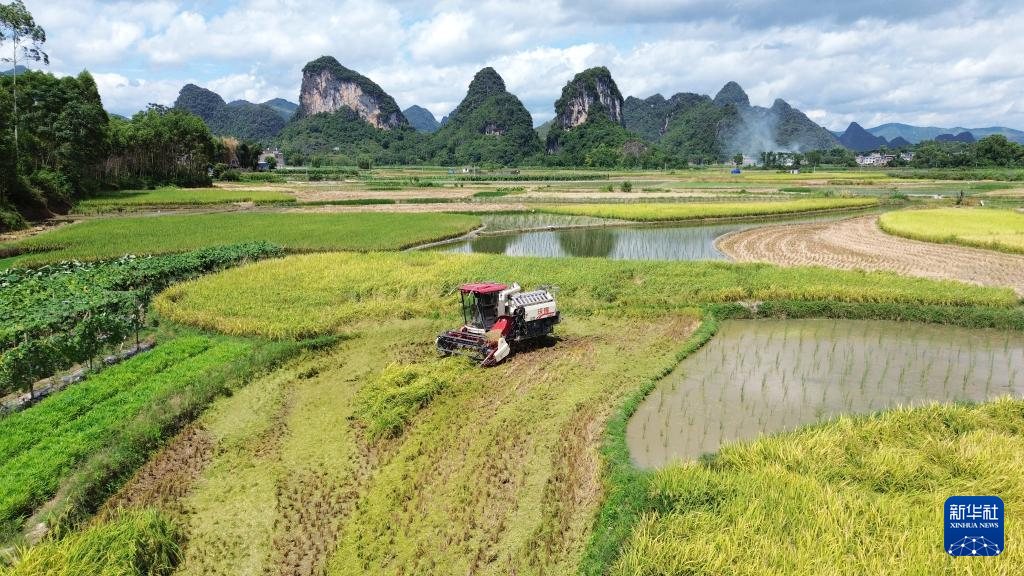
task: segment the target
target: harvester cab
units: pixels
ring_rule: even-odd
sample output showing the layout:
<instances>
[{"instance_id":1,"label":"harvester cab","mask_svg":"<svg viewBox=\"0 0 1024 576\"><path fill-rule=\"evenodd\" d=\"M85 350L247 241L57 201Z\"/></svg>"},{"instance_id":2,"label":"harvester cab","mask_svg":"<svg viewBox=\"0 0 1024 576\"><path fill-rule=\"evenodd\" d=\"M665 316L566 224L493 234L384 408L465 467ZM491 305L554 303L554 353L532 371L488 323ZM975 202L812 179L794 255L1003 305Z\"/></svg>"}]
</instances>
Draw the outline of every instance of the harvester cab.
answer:
<instances>
[{"instance_id":1,"label":"harvester cab","mask_svg":"<svg viewBox=\"0 0 1024 576\"><path fill-rule=\"evenodd\" d=\"M524 342L549 335L560 319L554 297L548 289L540 289L524 293L518 284L509 285L493 282L481 282L462 285L460 291L464 324L461 328L444 332L437 337L436 344L439 352L445 355L458 354L467 355L480 362L481 367L493 366L501 362L517 347Z\"/></svg>"}]
</instances>

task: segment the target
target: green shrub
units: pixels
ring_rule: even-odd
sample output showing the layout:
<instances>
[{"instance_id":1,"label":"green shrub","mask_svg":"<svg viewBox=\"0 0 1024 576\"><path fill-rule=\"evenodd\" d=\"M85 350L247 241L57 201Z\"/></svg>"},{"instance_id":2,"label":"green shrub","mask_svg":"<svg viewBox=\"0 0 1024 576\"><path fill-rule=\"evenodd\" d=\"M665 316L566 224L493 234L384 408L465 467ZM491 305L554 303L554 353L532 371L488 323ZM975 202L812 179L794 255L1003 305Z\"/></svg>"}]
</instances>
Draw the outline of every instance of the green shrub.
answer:
<instances>
[{"instance_id":1,"label":"green shrub","mask_svg":"<svg viewBox=\"0 0 1024 576\"><path fill-rule=\"evenodd\" d=\"M5 231L18 230L26 228L28 224L22 215L16 211L0 206L0 231Z\"/></svg>"},{"instance_id":2,"label":"green shrub","mask_svg":"<svg viewBox=\"0 0 1024 576\"><path fill-rule=\"evenodd\" d=\"M237 170L233 169L229 169L220 173L219 179L223 181L242 181L241 173Z\"/></svg>"}]
</instances>

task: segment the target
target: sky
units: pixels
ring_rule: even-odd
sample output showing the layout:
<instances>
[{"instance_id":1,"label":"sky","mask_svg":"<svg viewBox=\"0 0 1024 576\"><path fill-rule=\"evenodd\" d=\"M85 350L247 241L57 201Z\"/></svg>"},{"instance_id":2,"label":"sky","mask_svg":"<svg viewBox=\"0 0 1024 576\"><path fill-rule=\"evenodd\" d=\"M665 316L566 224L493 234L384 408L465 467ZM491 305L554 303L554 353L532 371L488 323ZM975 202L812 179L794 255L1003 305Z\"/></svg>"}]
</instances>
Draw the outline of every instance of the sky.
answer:
<instances>
[{"instance_id":1,"label":"sky","mask_svg":"<svg viewBox=\"0 0 1024 576\"><path fill-rule=\"evenodd\" d=\"M26 0L26 4L46 33L51 72L62 76L87 69L95 76L107 110L128 116L151 102L172 104L183 84L191 82L218 92L228 101L242 99L258 102L281 96L297 103L303 64L322 55L333 55L344 65L372 78L404 108L418 103L439 118L457 106L476 70L492 65L540 124L553 116L553 103L574 74L592 66L607 65L623 94L641 97L688 92L714 95L728 80L740 82L755 105L769 106L780 97L830 129L841 130L854 120L867 127L889 122L946 127L1024 126L1024 4L1018 0L858 0L621 0L617 2L536 0L448 0L437 2L359 0L328 2L301 0L147 0L128 2L89 0Z\"/></svg>"}]
</instances>

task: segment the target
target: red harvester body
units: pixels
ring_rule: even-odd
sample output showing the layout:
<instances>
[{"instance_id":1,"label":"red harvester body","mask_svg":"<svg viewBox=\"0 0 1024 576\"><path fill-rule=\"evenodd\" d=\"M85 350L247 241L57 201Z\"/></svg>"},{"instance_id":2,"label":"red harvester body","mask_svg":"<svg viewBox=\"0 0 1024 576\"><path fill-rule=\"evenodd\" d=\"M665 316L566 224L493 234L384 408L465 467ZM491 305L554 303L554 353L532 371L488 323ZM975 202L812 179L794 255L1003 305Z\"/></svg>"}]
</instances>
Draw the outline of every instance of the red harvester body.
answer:
<instances>
[{"instance_id":1,"label":"red harvester body","mask_svg":"<svg viewBox=\"0 0 1024 576\"><path fill-rule=\"evenodd\" d=\"M549 290L544 288L524 293L518 284L508 285L492 282L481 282L462 285L460 291L464 323L461 328L444 332L437 337L436 344L439 352L446 355L461 354L469 356L480 362L481 367L493 366L499 363L511 353L514 345L550 334L560 319L555 299Z\"/></svg>"}]
</instances>

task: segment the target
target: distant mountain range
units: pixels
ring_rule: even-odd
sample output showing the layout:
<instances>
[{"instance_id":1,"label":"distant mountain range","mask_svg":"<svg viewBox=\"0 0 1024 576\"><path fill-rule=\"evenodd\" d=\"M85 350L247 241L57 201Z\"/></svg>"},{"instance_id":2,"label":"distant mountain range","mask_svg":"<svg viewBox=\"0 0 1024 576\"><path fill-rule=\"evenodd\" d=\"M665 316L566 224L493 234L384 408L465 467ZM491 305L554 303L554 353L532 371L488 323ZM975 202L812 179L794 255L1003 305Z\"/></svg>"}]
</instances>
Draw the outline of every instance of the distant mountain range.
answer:
<instances>
[{"instance_id":1,"label":"distant mountain range","mask_svg":"<svg viewBox=\"0 0 1024 576\"><path fill-rule=\"evenodd\" d=\"M885 147L893 149L905 148L924 141L974 143L980 138L996 134L1004 135L1010 140L1024 143L1024 132L1001 127L977 129L949 128L949 129L930 127L925 128L902 124L887 124L871 129L865 129L856 122L852 122L844 132L833 132L844 147L857 152L868 152Z\"/></svg>"},{"instance_id":2,"label":"distant mountain range","mask_svg":"<svg viewBox=\"0 0 1024 576\"><path fill-rule=\"evenodd\" d=\"M644 99L622 96L607 67L596 67L578 73L565 87L555 105L555 118L534 130L529 112L515 95L508 92L500 75L492 67L478 71L459 106L439 122L429 110L416 104L401 111L393 98L369 78L340 64L337 60L326 55L305 65L298 104L279 98L256 104L241 99L228 103L212 91L190 84L183 87L174 105L202 117L215 134L272 143L301 154L331 154L368 156L389 161L510 164L544 153L561 155L566 162L588 162L612 154L641 157L652 153L692 162L721 161L740 153L753 156L765 151L805 152L842 146L855 151L908 147L924 140L969 142L996 133L1024 143L1024 131L998 127L976 129L919 127L903 124L887 124L866 130L855 121L842 133L828 131L780 98L767 108L752 105L744 89L735 82L728 82L714 97L681 91L667 99L658 93Z\"/></svg>"},{"instance_id":3,"label":"distant mountain range","mask_svg":"<svg viewBox=\"0 0 1024 576\"><path fill-rule=\"evenodd\" d=\"M1010 140L1020 143L1024 143L1024 131L1003 127L971 128L954 127L950 128L928 127L922 127L898 123L890 123L867 129L871 134L884 137L888 140L901 137L913 144L926 140L935 140L938 136L946 134L957 135L967 131L976 138L983 138L987 136L998 134L1004 135Z\"/></svg>"},{"instance_id":4,"label":"distant mountain range","mask_svg":"<svg viewBox=\"0 0 1024 576\"><path fill-rule=\"evenodd\" d=\"M300 105L281 98L275 98L262 103L264 106L268 106L276 111L286 120L290 120L298 109Z\"/></svg>"},{"instance_id":5,"label":"distant mountain range","mask_svg":"<svg viewBox=\"0 0 1024 576\"><path fill-rule=\"evenodd\" d=\"M884 146L890 146L886 138L874 135L855 122L851 122L848 128L838 137L838 141L845 147L853 151L862 152L876 150Z\"/></svg>"},{"instance_id":6,"label":"distant mountain range","mask_svg":"<svg viewBox=\"0 0 1024 576\"><path fill-rule=\"evenodd\" d=\"M17 74L23 74L29 71L31 69L21 65L17 65ZM16 69L12 68L4 71L0 72L0 76L10 76L14 74L15 70Z\"/></svg>"}]
</instances>

